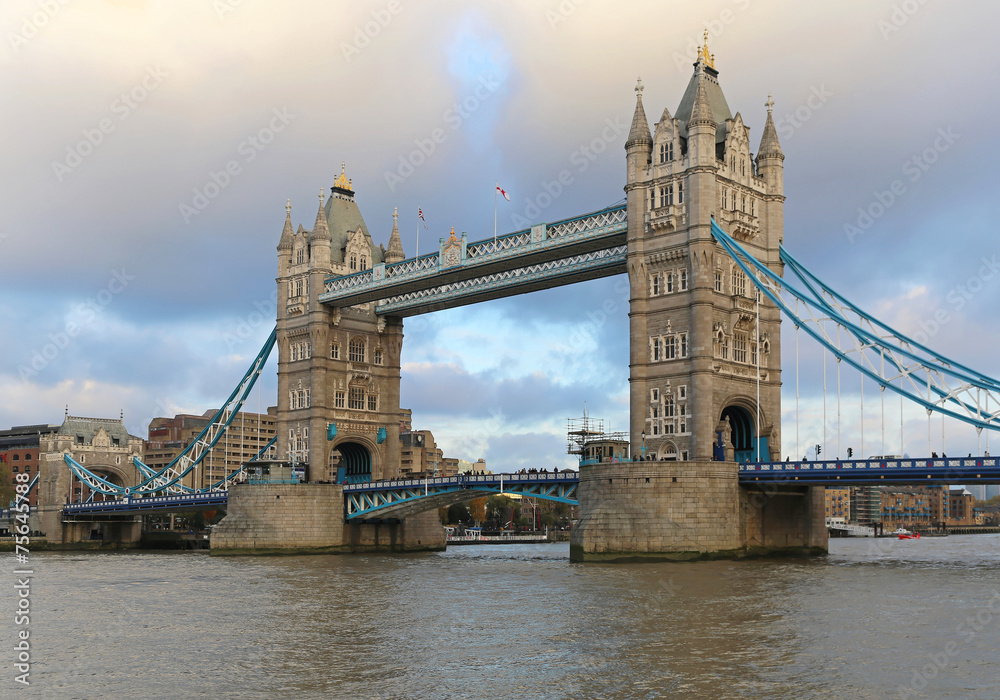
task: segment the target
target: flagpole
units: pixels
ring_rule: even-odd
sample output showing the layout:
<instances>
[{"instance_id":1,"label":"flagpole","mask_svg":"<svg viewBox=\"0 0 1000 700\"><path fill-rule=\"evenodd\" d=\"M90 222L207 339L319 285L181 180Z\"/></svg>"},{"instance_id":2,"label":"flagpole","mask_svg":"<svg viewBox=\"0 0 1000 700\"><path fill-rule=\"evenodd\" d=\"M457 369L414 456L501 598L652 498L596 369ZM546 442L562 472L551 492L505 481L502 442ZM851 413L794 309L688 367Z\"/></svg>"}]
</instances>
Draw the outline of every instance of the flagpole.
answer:
<instances>
[{"instance_id":1,"label":"flagpole","mask_svg":"<svg viewBox=\"0 0 1000 700\"><path fill-rule=\"evenodd\" d=\"M415 257L419 257L419 238L420 216L421 208L418 202L418 217L416 223L416 230Z\"/></svg>"},{"instance_id":2,"label":"flagpole","mask_svg":"<svg viewBox=\"0 0 1000 700\"><path fill-rule=\"evenodd\" d=\"M499 188L498 181L495 181L494 200L494 240L495 244L494 251L496 250L497 234L497 192Z\"/></svg>"}]
</instances>

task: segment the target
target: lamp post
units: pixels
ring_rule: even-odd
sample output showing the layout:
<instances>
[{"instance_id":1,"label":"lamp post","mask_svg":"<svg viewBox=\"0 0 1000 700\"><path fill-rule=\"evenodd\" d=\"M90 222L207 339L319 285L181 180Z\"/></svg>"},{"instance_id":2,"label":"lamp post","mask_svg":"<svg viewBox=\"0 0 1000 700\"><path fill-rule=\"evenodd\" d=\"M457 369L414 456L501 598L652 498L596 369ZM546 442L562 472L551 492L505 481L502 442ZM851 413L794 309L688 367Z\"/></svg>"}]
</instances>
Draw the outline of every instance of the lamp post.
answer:
<instances>
[{"instance_id":1,"label":"lamp post","mask_svg":"<svg viewBox=\"0 0 1000 700\"><path fill-rule=\"evenodd\" d=\"M645 443L646 435L644 431L643 430L641 434L642 444L642 449L641 447L643 460L645 460L646 452L646 445Z\"/></svg>"}]
</instances>

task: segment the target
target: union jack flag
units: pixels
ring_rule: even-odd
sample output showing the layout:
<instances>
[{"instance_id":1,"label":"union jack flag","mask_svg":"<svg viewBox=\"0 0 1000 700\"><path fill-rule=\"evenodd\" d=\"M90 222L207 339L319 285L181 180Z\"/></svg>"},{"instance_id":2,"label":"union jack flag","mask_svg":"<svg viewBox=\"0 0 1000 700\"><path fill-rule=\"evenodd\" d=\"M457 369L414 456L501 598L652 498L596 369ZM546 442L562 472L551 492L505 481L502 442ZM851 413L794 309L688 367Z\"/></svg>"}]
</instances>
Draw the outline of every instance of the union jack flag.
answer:
<instances>
[{"instance_id":1,"label":"union jack flag","mask_svg":"<svg viewBox=\"0 0 1000 700\"><path fill-rule=\"evenodd\" d=\"M418 209L418 217L423 223L425 229L428 229L425 218L423 214L422 210L419 206Z\"/></svg>"}]
</instances>

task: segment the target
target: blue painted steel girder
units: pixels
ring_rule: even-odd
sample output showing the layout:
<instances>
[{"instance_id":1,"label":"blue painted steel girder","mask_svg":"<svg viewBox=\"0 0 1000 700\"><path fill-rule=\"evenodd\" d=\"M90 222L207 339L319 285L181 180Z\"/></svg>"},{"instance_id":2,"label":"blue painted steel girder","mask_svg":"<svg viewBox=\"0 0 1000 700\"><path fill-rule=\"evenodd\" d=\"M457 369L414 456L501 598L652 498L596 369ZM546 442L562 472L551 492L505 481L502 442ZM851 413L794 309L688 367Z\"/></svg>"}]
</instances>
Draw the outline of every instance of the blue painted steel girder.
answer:
<instances>
[{"instance_id":1,"label":"blue painted steel girder","mask_svg":"<svg viewBox=\"0 0 1000 700\"><path fill-rule=\"evenodd\" d=\"M327 278L324 291L318 298L322 303L340 307L375 301L408 294L587 254L625 244L627 232L627 218L625 205L618 205L580 216L547 224L540 224L528 229L472 243L464 243L462 261L447 263L441 260L439 252L376 267L350 275ZM514 293L522 293L533 290L523 288ZM581 280L565 280L564 284Z\"/></svg>"},{"instance_id":2,"label":"blue painted steel girder","mask_svg":"<svg viewBox=\"0 0 1000 700\"><path fill-rule=\"evenodd\" d=\"M63 515L123 514L179 511L226 505L228 501L228 493L224 491L211 492L151 498L125 498L111 501L68 504L63 506Z\"/></svg>"},{"instance_id":3,"label":"blue painted steel girder","mask_svg":"<svg viewBox=\"0 0 1000 700\"><path fill-rule=\"evenodd\" d=\"M402 518L429 510L459 503L488 494L513 494L576 505L579 475L573 471L560 473L544 474L464 475L423 480L403 480L350 485L344 486L345 502L345 516L347 520L363 519L372 516Z\"/></svg>"},{"instance_id":4,"label":"blue painted steel girder","mask_svg":"<svg viewBox=\"0 0 1000 700\"><path fill-rule=\"evenodd\" d=\"M1000 484L1000 457L972 457L962 458L863 460L833 460L813 462L771 462L739 464L739 481L740 485L763 484L844 486L859 485L914 485L937 486L952 484Z\"/></svg>"},{"instance_id":5,"label":"blue painted steel girder","mask_svg":"<svg viewBox=\"0 0 1000 700\"><path fill-rule=\"evenodd\" d=\"M609 249L602 249L571 257L459 281L451 284L431 287L402 295L389 297L376 303L376 314L404 317L487 301L625 273L627 269L627 245L623 244Z\"/></svg>"}]
</instances>

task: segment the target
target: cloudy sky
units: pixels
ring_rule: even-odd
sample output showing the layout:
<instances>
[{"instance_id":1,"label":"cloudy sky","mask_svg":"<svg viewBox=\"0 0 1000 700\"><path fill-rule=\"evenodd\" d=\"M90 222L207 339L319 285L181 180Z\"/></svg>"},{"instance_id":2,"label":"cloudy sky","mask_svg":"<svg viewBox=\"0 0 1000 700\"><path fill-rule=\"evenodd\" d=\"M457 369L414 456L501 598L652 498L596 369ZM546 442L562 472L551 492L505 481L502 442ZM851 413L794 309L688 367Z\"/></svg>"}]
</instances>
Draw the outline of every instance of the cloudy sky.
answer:
<instances>
[{"instance_id":1,"label":"cloudy sky","mask_svg":"<svg viewBox=\"0 0 1000 700\"><path fill-rule=\"evenodd\" d=\"M0 7L3 154L0 303L0 426L61 421L65 405L74 415L115 416L122 410L131 433L143 435L152 416L214 409L227 396L272 328L276 251L288 197L295 222L312 227L319 189L330 187L344 160L375 242L386 242L397 206L407 255L415 253L415 210L420 203L432 230L421 232L422 252L453 226L474 240L492 236L494 179L512 195L499 211L500 232L598 209L623 197L624 145L640 74L648 116L675 110L690 74L695 48L706 26L728 104L748 122L755 151L771 92L785 159L785 245L820 277L908 333L926 332L937 349L993 376L1000 376L996 172L1000 146L990 121L999 111L1000 49L994 35L1000 8L977 2L850 0L834 3L750 0L587 2L566 0L374 2L241 0L5 0ZM414 427L432 429L449 456L487 459L493 469L565 464L565 420L587 409L619 430L627 426L627 295L623 276L406 320L402 404L413 409ZM803 342L799 418L800 447L823 440L820 355ZM794 342L785 323L784 453L795 454ZM845 376L842 444L859 450L858 379ZM927 452L927 420L919 409L904 412L906 453ZM869 384L865 452L881 451L879 400ZM955 454L977 448L973 430L948 426L947 450ZM550 200L540 196L563 169L572 172L572 183ZM252 409L274 403L274 362ZM899 405L892 399L891 430L886 452L899 451ZM940 449L941 423L934 422L934 449ZM837 445L831 419L826 445Z\"/></svg>"}]
</instances>

